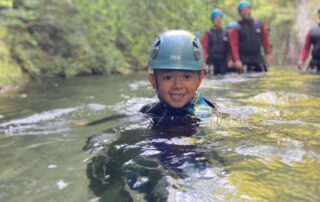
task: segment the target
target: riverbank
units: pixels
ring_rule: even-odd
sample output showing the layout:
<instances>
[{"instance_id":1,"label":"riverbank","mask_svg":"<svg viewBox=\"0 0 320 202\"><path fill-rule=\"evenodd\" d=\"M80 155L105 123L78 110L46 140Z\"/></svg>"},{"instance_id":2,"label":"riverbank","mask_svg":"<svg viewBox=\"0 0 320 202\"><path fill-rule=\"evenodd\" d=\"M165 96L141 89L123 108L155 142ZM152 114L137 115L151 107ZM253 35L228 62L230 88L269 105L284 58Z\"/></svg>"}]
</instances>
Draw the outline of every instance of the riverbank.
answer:
<instances>
[{"instance_id":1,"label":"riverbank","mask_svg":"<svg viewBox=\"0 0 320 202\"><path fill-rule=\"evenodd\" d=\"M0 26L0 93L2 93L15 89L26 80L27 77L23 74L20 68L12 59L10 52L10 46L9 48L6 38L7 40L7 34L8 34L6 29Z\"/></svg>"}]
</instances>

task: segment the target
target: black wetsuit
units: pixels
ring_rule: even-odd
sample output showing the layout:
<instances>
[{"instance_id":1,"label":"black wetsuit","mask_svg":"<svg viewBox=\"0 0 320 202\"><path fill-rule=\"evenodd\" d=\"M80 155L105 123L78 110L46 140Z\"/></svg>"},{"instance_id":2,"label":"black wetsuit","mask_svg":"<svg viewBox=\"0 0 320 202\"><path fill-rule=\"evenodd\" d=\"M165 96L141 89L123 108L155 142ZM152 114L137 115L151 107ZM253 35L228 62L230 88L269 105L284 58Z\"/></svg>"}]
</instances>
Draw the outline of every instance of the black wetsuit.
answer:
<instances>
[{"instance_id":1,"label":"black wetsuit","mask_svg":"<svg viewBox=\"0 0 320 202\"><path fill-rule=\"evenodd\" d=\"M169 123L176 122L180 124L191 122L191 123L199 121L202 118L206 118L210 116L216 107L210 102L206 99L197 91L192 101L181 108L174 108L163 102L161 100L157 103L152 103L145 106L140 109L140 112L147 114L152 116L155 127L166 122L166 120L170 120Z\"/></svg>"}]
</instances>

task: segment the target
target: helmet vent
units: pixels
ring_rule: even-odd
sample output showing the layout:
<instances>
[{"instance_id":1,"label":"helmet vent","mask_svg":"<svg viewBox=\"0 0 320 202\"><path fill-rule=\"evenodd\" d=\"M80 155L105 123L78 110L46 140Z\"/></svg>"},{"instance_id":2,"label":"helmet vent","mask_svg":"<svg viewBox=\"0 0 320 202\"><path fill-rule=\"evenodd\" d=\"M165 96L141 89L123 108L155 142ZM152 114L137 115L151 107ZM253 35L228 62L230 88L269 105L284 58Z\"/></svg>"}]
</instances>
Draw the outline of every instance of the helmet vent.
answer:
<instances>
[{"instance_id":1,"label":"helmet vent","mask_svg":"<svg viewBox=\"0 0 320 202\"><path fill-rule=\"evenodd\" d=\"M161 41L160 37L159 37L155 40L154 45L154 47L158 47L160 45Z\"/></svg>"},{"instance_id":2,"label":"helmet vent","mask_svg":"<svg viewBox=\"0 0 320 202\"><path fill-rule=\"evenodd\" d=\"M200 58L200 53L199 49L195 49L193 50L196 61L198 61Z\"/></svg>"},{"instance_id":3,"label":"helmet vent","mask_svg":"<svg viewBox=\"0 0 320 202\"><path fill-rule=\"evenodd\" d=\"M161 43L161 40L159 36L155 41L154 44L153 49L151 53L151 56L149 56L153 59L155 59L157 56L159 51L159 47Z\"/></svg>"},{"instance_id":4,"label":"helmet vent","mask_svg":"<svg viewBox=\"0 0 320 202\"><path fill-rule=\"evenodd\" d=\"M197 42L197 38L196 37L193 41L193 45L195 48L199 48L199 46Z\"/></svg>"},{"instance_id":5,"label":"helmet vent","mask_svg":"<svg viewBox=\"0 0 320 202\"><path fill-rule=\"evenodd\" d=\"M197 38L194 39L192 45L193 43L193 52L196 60L197 62L200 58L200 53L199 46L197 42Z\"/></svg>"},{"instance_id":6,"label":"helmet vent","mask_svg":"<svg viewBox=\"0 0 320 202\"><path fill-rule=\"evenodd\" d=\"M151 53L150 57L153 59L155 59L157 57L159 50L159 48L154 48Z\"/></svg>"}]
</instances>

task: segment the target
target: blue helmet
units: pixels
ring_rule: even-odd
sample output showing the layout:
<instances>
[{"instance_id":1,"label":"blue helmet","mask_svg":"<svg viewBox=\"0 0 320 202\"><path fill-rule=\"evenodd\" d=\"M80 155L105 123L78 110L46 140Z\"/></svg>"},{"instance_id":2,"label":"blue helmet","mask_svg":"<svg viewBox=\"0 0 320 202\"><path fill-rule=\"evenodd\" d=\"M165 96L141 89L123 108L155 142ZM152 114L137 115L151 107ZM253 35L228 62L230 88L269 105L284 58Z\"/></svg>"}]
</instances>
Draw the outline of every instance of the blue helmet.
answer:
<instances>
[{"instance_id":1,"label":"blue helmet","mask_svg":"<svg viewBox=\"0 0 320 202\"><path fill-rule=\"evenodd\" d=\"M238 24L235 22L229 22L227 26L227 28L230 28L228 29L236 27Z\"/></svg>"},{"instance_id":2,"label":"blue helmet","mask_svg":"<svg viewBox=\"0 0 320 202\"><path fill-rule=\"evenodd\" d=\"M203 56L201 44L198 38L193 34L189 32L182 30L169 30L159 35L154 42L152 46L148 64L149 69L154 70L161 69L178 70L182 70L199 71L203 70Z\"/></svg>"},{"instance_id":3,"label":"blue helmet","mask_svg":"<svg viewBox=\"0 0 320 202\"><path fill-rule=\"evenodd\" d=\"M239 2L238 7L238 12L240 13L242 8L247 7L249 7L250 9L251 6L249 2L244 0L243 0Z\"/></svg>"},{"instance_id":4,"label":"blue helmet","mask_svg":"<svg viewBox=\"0 0 320 202\"><path fill-rule=\"evenodd\" d=\"M201 34L199 31L196 31L192 33L198 38L202 35Z\"/></svg>"},{"instance_id":5,"label":"blue helmet","mask_svg":"<svg viewBox=\"0 0 320 202\"><path fill-rule=\"evenodd\" d=\"M215 8L217 9L212 10L211 14L210 17L211 15L211 20L212 20L218 16L223 16L223 12L219 9Z\"/></svg>"}]
</instances>

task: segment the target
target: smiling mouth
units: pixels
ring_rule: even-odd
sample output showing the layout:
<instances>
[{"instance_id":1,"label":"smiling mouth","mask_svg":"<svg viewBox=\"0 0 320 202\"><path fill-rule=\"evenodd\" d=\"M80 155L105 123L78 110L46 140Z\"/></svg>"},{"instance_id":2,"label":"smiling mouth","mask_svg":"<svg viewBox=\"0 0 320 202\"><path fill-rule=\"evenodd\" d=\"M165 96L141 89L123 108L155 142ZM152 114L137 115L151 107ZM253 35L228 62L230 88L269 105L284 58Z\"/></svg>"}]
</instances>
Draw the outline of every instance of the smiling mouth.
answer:
<instances>
[{"instance_id":1,"label":"smiling mouth","mask_svg":"<svg viewBox=\"0 0 320 202\"><path fill-rule=\"evenodd\" d=\"M183 99L185 95L184 93L173 93L175 94L170 94L171 99L175 102L179 102L183 101Z\"/></svg>"}]
</instances>

